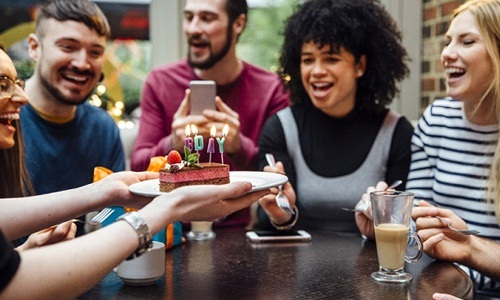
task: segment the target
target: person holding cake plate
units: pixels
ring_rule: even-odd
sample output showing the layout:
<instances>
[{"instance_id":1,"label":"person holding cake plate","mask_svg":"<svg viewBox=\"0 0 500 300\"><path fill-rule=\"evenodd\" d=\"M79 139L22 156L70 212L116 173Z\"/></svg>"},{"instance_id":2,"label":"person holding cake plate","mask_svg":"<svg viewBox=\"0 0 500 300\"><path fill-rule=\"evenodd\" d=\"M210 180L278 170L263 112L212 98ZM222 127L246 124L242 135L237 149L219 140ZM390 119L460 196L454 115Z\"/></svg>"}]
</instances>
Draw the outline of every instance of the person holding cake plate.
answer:
<instances>
[{"instance_id":1,"label":"person holding cake plate","mask_svg":"<svg viewBox=\"0 0 500 300\"><path fill-rule=\"evenodd\" d=\"M134 183L157 178L158 174L154 172L121 172L112 174L97 182L70 190L29 197L22 197L27 178L22 163L23 150L19 122L20 107L28 102L22 83L17 77L17 73L12 61L0 47L0 159L0 299L34 298L47 299L62 298L73 299L96 284L123 261L132 255L139 256L149 249L152 244L151 236L170 223L183 220L209 221L224 217L250 205L269 192L268 190L250 193L252 186L247 182L237 182L216 186L194 186L181 188L153 199L131 193L128 187ZM120 205L138 208L136 212L127 213L110 225L77 238L62 242L22 251L16 251L10 241L76 217L90 211L98 210L110 205ZM16 199L5 195L4 191L15 195ZM23 134L31 134L28 130Z\"/></svg>"},{"instance_id":2,"label":"person holding cake plate","mask_svg":"<svg viewBox=\"0 0 500 300\"><path fill-rule=\"evenodd\" d=\"M410 143L413 127L406 119L386 107L399 92L397 83L408 74L406 50L402 47L400 34L392 18L379 2L364 0L319 0L306 2L287 21L280 60L283 76L291 93L292 106L282 110L268 120L263 129L259 139L259 154L260 168L270 172L286 173L290 181L284 185L283 191L300 215L286 213L277 206L274 195L269 195L259 201L260 205L257 211L258 227L272 230L303 229L359 233L353 213L340 209L344 207L354 207L367 187L382 180L389 182L403 180L400 188L404 189L410 162ZM272 153L278 162L276 167L266 166L265 153Z\"/></svg>"}]
</instances>

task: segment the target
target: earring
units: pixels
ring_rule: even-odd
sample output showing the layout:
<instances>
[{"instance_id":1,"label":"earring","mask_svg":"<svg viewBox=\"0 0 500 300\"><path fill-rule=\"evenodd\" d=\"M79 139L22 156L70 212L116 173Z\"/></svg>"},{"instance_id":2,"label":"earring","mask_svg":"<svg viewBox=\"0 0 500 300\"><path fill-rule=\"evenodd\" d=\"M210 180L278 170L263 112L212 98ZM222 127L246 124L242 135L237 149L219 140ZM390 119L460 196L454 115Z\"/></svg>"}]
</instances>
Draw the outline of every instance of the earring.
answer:
<instances>
[{"instance_id":1,"label":"earring","mask_svg":"<svg viewBox=\"0 0 500 300\"><path fill-rule=\"evenodd\" d=\"M357 73L357 77L361 77L363 75L363 71L362 70L358 70Z\"/></svg>"}]
</instances>

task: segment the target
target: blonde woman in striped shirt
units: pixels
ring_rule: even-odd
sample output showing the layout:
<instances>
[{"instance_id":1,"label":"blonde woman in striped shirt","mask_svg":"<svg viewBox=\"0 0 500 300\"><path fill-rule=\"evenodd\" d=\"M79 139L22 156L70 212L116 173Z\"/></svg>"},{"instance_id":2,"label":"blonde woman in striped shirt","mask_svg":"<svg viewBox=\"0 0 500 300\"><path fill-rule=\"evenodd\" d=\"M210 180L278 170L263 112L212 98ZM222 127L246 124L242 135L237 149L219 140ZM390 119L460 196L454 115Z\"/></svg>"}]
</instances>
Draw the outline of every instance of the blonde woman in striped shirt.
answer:
<instances>
[{"instance_id":1,"label":"blonde woman in striped shirt","mask_svg":"<svg viewBox=\"0 0 500 300\"><path fill-rule=\"evenodd\" d=\"M500 0L479 0L467 2L457 9L447 32L441 58L446 74L447 94L451 97L434 101L421 118L412 139L412 161L406 189L415 193L416 198L423 200L413 212L419 234L425 242L425 250L429 255L439 259L453 261L469 267L468 271L475 281L479 292L487 290L500 296L500 172L500 147L498 143L500 112ZM437 215L447 218L454 226L480 230L480 236L466 236L449 231L443 221L433 217ZM436 295L435 299L444 299Z\"/></svg>"}]
</instances>

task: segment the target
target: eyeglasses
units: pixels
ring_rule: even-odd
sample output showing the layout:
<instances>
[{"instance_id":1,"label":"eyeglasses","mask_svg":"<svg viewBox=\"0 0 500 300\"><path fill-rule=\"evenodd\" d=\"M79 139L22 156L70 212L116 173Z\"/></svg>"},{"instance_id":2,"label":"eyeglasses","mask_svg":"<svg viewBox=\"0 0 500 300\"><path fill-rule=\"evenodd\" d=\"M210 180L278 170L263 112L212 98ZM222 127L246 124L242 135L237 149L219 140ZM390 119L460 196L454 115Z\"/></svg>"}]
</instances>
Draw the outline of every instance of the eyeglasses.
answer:
<instances>
[{"instance_id":1,"label":"eyeglasses","mask_svg":"<svg viewBox=\"0 0 500 300\"><path fill-rule=\"evenodd\" d=\"M24 80L18 80L20 79L15 80L15 81L8 77L4 76L3 76L1 77L0 78L0 97L3 99L8 99L12 98L15 89L15 85L17 85L22 89L24 90L25 84Z\"/></svg>"}]
</instances>

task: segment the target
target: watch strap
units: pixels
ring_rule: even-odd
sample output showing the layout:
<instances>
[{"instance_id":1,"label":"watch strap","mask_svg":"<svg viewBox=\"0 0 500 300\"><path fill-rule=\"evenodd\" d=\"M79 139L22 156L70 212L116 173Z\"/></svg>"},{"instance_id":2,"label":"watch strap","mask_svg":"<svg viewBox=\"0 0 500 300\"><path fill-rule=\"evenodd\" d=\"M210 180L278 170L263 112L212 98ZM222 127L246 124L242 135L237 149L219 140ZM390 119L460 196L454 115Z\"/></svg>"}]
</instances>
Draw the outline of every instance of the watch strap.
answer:
<instances>
[{"instance_id":1,"label":"watch strap","mask_svg":"<svg viewBox=\"0 0 500 300\"><path fill-rule=\"evenodd\" d=\"M127 222L136 232L138 236L139 242L139 247L125 260L129 260L139 256L146 252L147 250L153 246L152 237L149 228L144 220L136 211L127 213L126 213L117 218L117 221L122 220Z\"/></svg>"}]
</instances>

